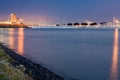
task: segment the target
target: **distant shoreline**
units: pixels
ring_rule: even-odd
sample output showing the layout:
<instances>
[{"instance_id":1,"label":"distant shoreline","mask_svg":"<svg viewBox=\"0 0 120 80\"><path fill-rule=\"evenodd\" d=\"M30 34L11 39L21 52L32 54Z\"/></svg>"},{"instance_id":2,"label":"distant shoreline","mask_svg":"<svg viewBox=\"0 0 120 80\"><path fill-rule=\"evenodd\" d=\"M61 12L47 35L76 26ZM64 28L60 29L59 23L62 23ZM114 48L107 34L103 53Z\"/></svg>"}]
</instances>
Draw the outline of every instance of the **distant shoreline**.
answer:
<instances>
[{"instance_id":1,"label":"distant shoreline","mask_svg":"<svg viewBox=\"0 0 120 80\"><path fill-rule=\"evenodd\" d=\"M23 27L15 26L11 27L7 26L5 27L0 26L0 28L31 28L29 27Z\"/></svg>"},{"instance_id":2,"label":"distant shoreline","mask_svg":"<svg viewBox=\"0 0 120 80\"><path fill-rule=\"evenodd\" d=\"M106 27L80 27L68 26L59 26L61 27L53 26L31 26L33 27L29 27L31 28L35 29L33 28L37 28L41 29L39 28L44 29L42 28L49 29L55 29L53 28L58 29L113 29L118 28L119 30L119 27L108 27L110 26Z\"/></svg>"},{"instance_id":3,"label":"distant shoreline","mask_svg":"<svg viewBox=\"0 0 120 80\"><path fill-rule=\"evenodd\" d=\"M30 27L24 24L0 24L0 28L30 28Z\"/></svg>"}]
</instances>

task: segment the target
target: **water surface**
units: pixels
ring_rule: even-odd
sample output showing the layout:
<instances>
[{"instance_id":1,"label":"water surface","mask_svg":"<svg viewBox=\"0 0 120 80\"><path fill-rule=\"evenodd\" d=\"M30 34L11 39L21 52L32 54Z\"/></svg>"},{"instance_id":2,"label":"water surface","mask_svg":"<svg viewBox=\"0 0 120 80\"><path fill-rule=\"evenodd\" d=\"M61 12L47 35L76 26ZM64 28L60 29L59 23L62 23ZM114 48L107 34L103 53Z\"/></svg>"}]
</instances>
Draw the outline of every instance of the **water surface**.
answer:
<instances>
[{"instance_id":1,"label":"water surface","mask_svg":"<svg viewBox=\"0 0 120 80\"><path fill-rule=\"evenodd\" d=\"M118 29L80 29L72 28L66 29L62 28L56 29L58 28L51 28L53 29L48 28L22 29L23 28L18 29L14 29L10 28L12 29L0 29L0 41L4 43L6 43L6 45L12 49L13 49L21 55L26 57L29 59L45 66L54 72L64 77L69 80L118 80L120 79L119 74L120 71L119 66L120 66L119 61L119 33Z\"/></svg>"}]
</instances>

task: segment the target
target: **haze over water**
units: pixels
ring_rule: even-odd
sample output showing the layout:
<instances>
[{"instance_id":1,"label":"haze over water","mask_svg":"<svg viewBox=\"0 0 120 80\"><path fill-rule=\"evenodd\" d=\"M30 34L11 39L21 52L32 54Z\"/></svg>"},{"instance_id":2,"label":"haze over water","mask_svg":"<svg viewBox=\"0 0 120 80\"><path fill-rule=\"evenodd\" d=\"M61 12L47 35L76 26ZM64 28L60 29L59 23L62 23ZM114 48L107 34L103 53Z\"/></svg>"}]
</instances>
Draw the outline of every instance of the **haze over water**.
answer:
<instances>
[{"instance_id":1,"label":"haze over water","mask_svg":"<svg viewBox=\"0 0 120 80\"><path fill-rule=\"evenodd\" d=\"M119 30L117 29L68 29L64 29L58 28L60 29L55 28L49 29L51 28L44 29L46 28L34 29L14 29L10 28L12 29L0 29L0 41L4 43L10 47L12 49L13 49L21 55L26 57L29 59L45 66L54 72L64 77L69 80L118 80L120 79L119 72L120 72L119 65L120 67L119 60Z\"/></svg>"}]
</instances>

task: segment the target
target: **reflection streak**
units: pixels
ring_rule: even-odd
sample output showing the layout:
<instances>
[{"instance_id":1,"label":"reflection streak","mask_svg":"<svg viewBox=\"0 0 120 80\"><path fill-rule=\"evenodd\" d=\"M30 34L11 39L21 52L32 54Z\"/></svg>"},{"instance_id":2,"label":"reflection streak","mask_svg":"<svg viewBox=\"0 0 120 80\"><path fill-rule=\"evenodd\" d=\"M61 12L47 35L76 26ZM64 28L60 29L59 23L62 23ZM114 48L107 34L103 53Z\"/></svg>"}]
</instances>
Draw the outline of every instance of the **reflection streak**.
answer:
<instances>
[{"instance_id":1,"label":"reflection streak","mask_svg":"<svg viewBox=\"0 0 120 80\"><path fill-rule=\"evenodd\" d=\"M110 80L118 80L118 54L119 48L118 50L119 46L118 43L119 43L118 39L119 41L118 37L119 39L119 33L118 28L116 28L114 34L114 42L113 51L112 62L111 71Z\"/></svg>"},{"instance_id":2,"label":"reflection streak","mask_svg":"<svg viewBox=\"0 0 120 80\"><path fill-rule=\"evenodd\" d=\"M23 55L24 51L24 28L19 28L18 31L18 47L17 51L18 49L18 54L21 55Z\"/></svg>"},{"instance_id":3,"label":"reflection streak","mask_svg":"<svg viewBox=\"0 0 120 80\"><path fill-rule=\"evenodd\" d=\"M11 49L14 49L14 30L15 29L11 28L9 30L10 37L9 35L9 45Z\"/></svg>"},{"instance_id":4,"label":"reflection streak","mask_svg":"<svg viewBox=\"0 0 120 80\"><path fill-rule=\"evenodd\" d=\"M1 27L0 32L0 42L4 43L3 42L3 29Z\"/></svg>"}]
</instances>

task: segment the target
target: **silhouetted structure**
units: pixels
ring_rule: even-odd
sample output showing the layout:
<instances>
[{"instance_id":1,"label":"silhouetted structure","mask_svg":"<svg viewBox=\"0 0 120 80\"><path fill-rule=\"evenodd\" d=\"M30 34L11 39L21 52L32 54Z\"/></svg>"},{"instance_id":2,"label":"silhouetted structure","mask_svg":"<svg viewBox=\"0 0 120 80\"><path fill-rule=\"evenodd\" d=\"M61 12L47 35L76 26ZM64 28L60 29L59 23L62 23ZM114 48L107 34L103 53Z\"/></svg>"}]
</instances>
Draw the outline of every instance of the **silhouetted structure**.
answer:
<instances>
[{"instance_id":1,"label":"silhouetted structure","mask_svg":"<svg viewBox=\"0 0 120 80\"><path fill-rule=\"evenodd\" d=\"M56 24L56 26L60 26L60 24Z\"/></svg>"},{"instance_id":2,"label":"silhouetted structure","mask_svg":"<svg viewBox=\"0 0 120 80\"><path fill-rule=\"evenodd\" d=\"M74 24L71 23L67 23L68 26L72 26Z\"/></svg>"},{"instance_id":3,"label":"silhouetted structure","mask_svg":"<svg viewBox=\"0 0 120 80\"><path fill-rule=\"evenodd\" d=\"M97 23L91 23L90 26L98 25L97 24Z\"/></svg>"},{"instance_id":4,"label":"silhouetted structure","mask_svg":"<svg viewBox=\"0 0 120 80\"><path fill-rule=\"evenodd\" d=\"M75 26L79 26L81 24L77 23L72 24Z\"/></svg>"},{"instance_id":5,"label":"silhouetted structure","mask_svg":"<svg viewBox=\"0 0 120 80\"><path fill-rule=\"evenodd\" d=\"M89 24L87 23L81 23L82 26L87 26Z\"/></svg>"}]
</instances>

